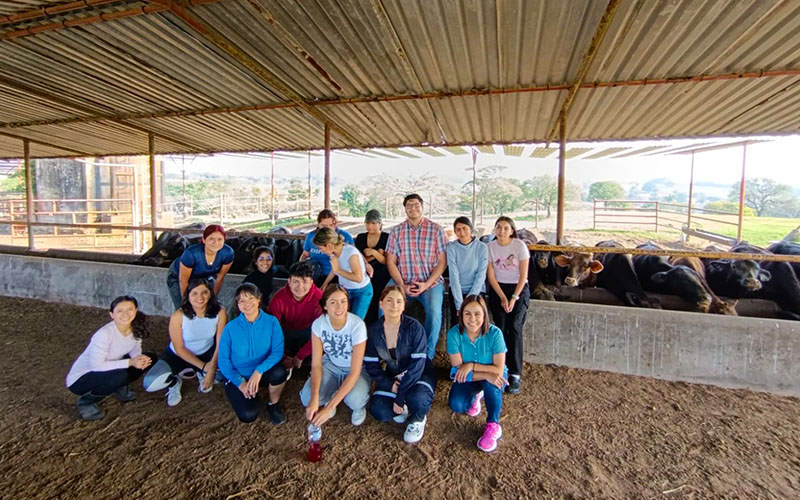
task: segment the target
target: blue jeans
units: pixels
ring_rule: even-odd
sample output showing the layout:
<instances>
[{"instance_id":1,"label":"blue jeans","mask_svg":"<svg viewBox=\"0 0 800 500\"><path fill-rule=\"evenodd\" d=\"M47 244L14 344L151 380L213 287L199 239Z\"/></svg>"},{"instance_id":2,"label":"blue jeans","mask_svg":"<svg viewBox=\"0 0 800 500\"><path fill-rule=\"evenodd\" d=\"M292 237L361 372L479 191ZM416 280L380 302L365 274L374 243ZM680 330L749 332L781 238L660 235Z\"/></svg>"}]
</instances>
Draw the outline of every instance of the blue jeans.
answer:
<instances>
[{"instance_id":1,"label":"blue jeans","mask_svg":"<svg viewBox=\"0 0 800 500\"><path fill-rule=\"evenodd\" d=\"M419 380L407 393L406 402L409 412L408 423L422 421L429 412L433 403L436 384L436 374L432 362L428 360ZM393 407L396 395L392 391L391 385L385 386L378 384L370 400L370 413L377 421L386 422L395 416Z\"/></svg>"},{"instance_id":2,"label":"blue jeans","mask_svg":"<svg viewBox=\"0 0 800 500\"><path fill-rule=\"evenodd\" d=\"M333 364L325 354L322 360L322 374L318 396L319 406L322 407L328 404L333 396L349 374L349 368L342 368ZM354 386L347 395L343 398L344 403L352 410L359 410L364 408L367 404L370 396L369 393L371 384L366 371L362 369L362 373ZM305 408L310 403L311 397L311 377L308 378L300 393L301 402Z\"/></svg>"},{"instance_id":3,"label":"blue jeans","mask_svg":"<svg viewBox=\"0 0 800 500\"><path fill-rule=\"evenodd\" d=\"M369 308L373 293L373 289L371 283L361 288L355 289L347 289L352 314L359 316L363 321Z\"/></svg>"},{"instance_id":4,"label":"blue jeans","mask_svg":"<svg viewBox=\"0 0 800 500\"><path fill-rule=\"evenodd\" d=\"M484 391L484 400L488 414L487 419L487 423L492 422L498 423L502 406L502 390L487 381L477 381L479 382L453 383L449 396L449 405L452 410L457 413L466 413L470 407L474 398L480 391Z\"/></svg>"},{"instance_id":5,"label":"blue jeans","mask_svg":"<svg viewBox=\"0 0 800 500\"><path fill-rule=\"evenodd\" d=\"M406 297L407 302L419 301L423 307L425 312L425 322L424 326L427 334L427 356L431 361L434 357L442 323L442 309L444 297L444 285L441 283L431 287L417 297ZM387 283L387 286L393 285L395 281L391 280ZM383 316L382 311L379 311L379 318Z\"/></svg>"}]
</instances>

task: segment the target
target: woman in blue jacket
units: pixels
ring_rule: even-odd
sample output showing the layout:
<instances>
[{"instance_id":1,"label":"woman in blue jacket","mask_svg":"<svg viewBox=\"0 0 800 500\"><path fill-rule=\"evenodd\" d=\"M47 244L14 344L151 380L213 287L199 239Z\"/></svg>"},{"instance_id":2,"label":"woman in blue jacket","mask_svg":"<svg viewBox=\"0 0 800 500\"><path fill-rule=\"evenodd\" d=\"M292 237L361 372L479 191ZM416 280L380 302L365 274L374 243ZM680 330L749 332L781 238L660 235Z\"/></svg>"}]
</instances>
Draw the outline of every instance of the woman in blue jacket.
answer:
<instances>
[{"instance_id":1,"label":"woman in blue jacket","mask_svg":"<svg viewBox=\"0 0 800 500\"><path fill-rule=\"evenodd\" d=\"M390 285L381 292L379 304L384 316L369 327L367 345L364 360L366 369L372 380L376 382L376 389L371 398L370 412L375 419L384 422L392 419L398 423L408 422L404 435L404 442L415 443L421 440L434 397L436 377L432 362L427 357L427 337L424 328L417 320L403 314L405 307L405 295L396 285ZM385 368L380 365L382 360L385 364Z\"/></svg>"},{"instance_id":2,"label":"woman in blue jacket","mask_svg":"<svg viewBox=\"0 0 800 500\"><path fill-rule=\"evenodd\" d=\"M269 399L267 407L271 422L276 425L284 423L286 419L285 413L278 402L289 373L280 362L283 358L284 348L283 334L278 320L260 309L261 294L257 287L251 283L244 283L236 289L234 301L241 314L226 325L221 335L218 358L219 368L227 380L224 387L226 395L240 421L247 423L254 421L259 414L260 406L257 396L259 389L269 384Z\"/></svg>"}]
</instances>

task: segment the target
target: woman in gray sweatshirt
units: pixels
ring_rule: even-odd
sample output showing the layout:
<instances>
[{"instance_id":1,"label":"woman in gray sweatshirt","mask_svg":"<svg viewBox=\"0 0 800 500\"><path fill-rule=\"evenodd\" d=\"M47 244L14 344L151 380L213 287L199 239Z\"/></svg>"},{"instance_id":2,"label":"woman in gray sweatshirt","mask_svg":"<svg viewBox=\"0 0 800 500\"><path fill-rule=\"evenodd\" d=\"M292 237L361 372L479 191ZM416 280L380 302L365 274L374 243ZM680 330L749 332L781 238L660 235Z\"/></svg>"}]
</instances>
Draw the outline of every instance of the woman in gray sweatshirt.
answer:
<instances>
[{"instance_id":1,"label":"woman in gray sweatshirt","mask_svg":"<svg viewBox=\"0 0 800 500\"><path fill-rule=\"evenodd\" d=\"M468 217L462 216L455 219L454 224L454 231L458 239L450 242L446 251L450 287L451 307L451 324L458 323L457 313L460 309L464 298L468 295L477 295L485 292L485 284L488 262L488 246L473 235L473 225Z\"/></svg>"}]
</instances>

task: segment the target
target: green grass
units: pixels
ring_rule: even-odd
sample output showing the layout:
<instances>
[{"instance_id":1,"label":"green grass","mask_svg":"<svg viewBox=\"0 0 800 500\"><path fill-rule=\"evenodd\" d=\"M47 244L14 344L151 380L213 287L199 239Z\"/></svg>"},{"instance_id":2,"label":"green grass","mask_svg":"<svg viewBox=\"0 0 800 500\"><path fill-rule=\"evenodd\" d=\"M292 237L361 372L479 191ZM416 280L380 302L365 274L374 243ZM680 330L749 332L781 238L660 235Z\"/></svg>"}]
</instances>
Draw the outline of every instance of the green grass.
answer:
<instances>
[{"instance_id":1,"label":"green grass","mask_svg":"<svg viewBox=\"0 0 800 500\"><path fill-rule=\"evenodd\" d=\"M745 216L743 219L742 238L752 244L765 247L771 243L769 242L780 240L793 229L800 225L800 219ZM702 221L702 224L697 224L697 228L735 238L737 237L737 227L732 225L724 224L718 224L708 221ZM695 227L694 222L691 226Z\"/></svg>"},{"instance_id":2,"label":"green grass","mask_svg":"<svg viewBox=\"0 0 800 500\"><path fill-rule=\"evenodd\" d=\"M266 221L236 225L233 229L240 230L251 230L251 231L267 233L274 228L283 226L291 228L291 227L304 225L315 222L316 219L305 217L300 218L296 218L277 221L274 225L270 222Z\"/></svg>"},{"instance_id":3,"label":"green grass","mask_svg":"<svg viewBox=\"0 0 800 500\"><path fill-rule=\"evenodd\" d=\"M518 221L537 221L537 216L535 215L527 215L525 216L515 217L514 219ZM539 216L539 219L542 220L546 218L545 216Z\"/></svg>"}]
</instances>

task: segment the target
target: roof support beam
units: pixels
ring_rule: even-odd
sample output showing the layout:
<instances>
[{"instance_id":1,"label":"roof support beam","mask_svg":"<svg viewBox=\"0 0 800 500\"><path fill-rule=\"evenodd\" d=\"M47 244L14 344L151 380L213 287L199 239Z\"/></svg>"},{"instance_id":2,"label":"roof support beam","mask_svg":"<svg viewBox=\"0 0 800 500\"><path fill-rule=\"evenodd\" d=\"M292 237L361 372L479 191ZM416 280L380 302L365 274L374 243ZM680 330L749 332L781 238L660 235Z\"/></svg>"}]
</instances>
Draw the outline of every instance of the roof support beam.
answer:
<instances>
[{"instance_id":1,"label":"roof support beam","mask_svg":"<svg viewBox=\"0 0 800 500\"><path fill-rule=\"evenodd\" d=\"M120 119L108 114L98 113L96 110L63 98L49 94L35 88L9 79L0 75L0 84L29 94L48 101L72 108L77 110L94 116L102 120L107 120L144 133L148 134L152 132L158 137L171 142L189 150L203 150L208 149L205 145L194 143L195 144L161 133L156 133L146 128L130 122L125 119ZM59 146L60 149L66 149Z\"/></svg>"},{"instance_id":2,"label":"roof support beam","mask_svg":"<svg viewBox=\"0 0 800 500\"><path fill-rule=\"evenodd\" d=\"M59 149L66 152L71 154L63 157L84 157L95 156L91 154L86 152L85 152L62 146L57 145L42 141L18 135L0 131L0 136L3 136L15 139L23 140L27 140L32 143L39 144L43 146L55 149Z\"/></svg>"},{"instance_id":3,"label":"roof support beam","mask_svg":"<svg viewBox=\"0 0 800 500\"><path fill-rule=\"evenodd\" d=\"M307 104L302 97L261 64L226 37L178 4L174 3L168 3L170 12L181 19L201 36L231 56L265 83L296 104L310 115L320 121L323 125L327 125L350 144L358 144L358 140L342 127L335 123L313 107Z\"/></svg>"},{"instance_id":4,"label":"roof support beam","mask_svg":"<svg viewBox=\"0 0 800 500\"><path fill-rule=\"evenodd\" d=\"M118 2L118 0L81 0L64 4L54 4L45 6L27 11L9 15L0 16L0 27L21 22L25 22L53 15L60 15L79 10L103 5Z\"/></svg>"},{"instance_id":5,"label":"roof support beam","mask_svg":"<svg viewBox=\"0 0 800 500\"><path fill-rule=\"evenodd\" d=\"M26 216L28 239L28 250L34 250L35 246L33 228L32 224L34 216L34 204L32 184L33 184L30 154L30 139L23 139L24 160L25 182L26 204Z\"/></svg>"},{"instance_id":6,"label":"roof support beam","mask_svg":"<svg viewBox=\"0 0 800 500\"><path fill-rule=\"evenodd\" d=\"M372 5L378 21L384 31L387 35L392 44L396 58L400 63L407 77L412 83L417 94L422 94L424 89L420 80L409 60L408 56L396 31L385 9L381 0L373 0ZM446 141L446 137L442 127L430 103L426 103L423 107L423 110L427 116L429 129L427 132L426 137L429 142Z\"/></svg>"},{"instance_id":7,"label":"roof support beam","mask_svg":"<svg viewBox=\"0 0 800 500\"><path fill-rule=\"evenodd\" d=\"M589 70L611 24L621 1L622 0L610 0L604 13L599 23L594 36L586 53L583 58L574 82L570 88L561 108L559 115L550 132L547 137L546 142L549 144L556 134L562 120L567 114L570 106L585 77Z\"/></svg>"},{"instance_id":8,"label":"roof support beam","mask_svg":"<svg viewBox=\"0 0 800 500\"><path fill-rule=\"evenodd\" d=\"M0 123L0 130L47 125L58 125L72 123L87 123L106 121L168 118L169 117L186 117L298 108L301 104L294 102L256 104L234 107L210 108L158 112L118 114L112 115L108 114L92 116L18 122ZM374 103L472 97L523 93L556 92L572 88L567 84L516 88L486 89L471 89L463 91L438 92L360 97L313 101L305 101L305 105L312 107L319 107ZM707 82L723 80L771 78L791 76L800 76L800 68L780 70L731 73L715 75L700 75L651 80L643 79L635 80L585 83L580 85L580 89L599 89L603 88L649 86ZM0 76L0 84L5 81Z\"/></svg>"}]
</instances>

